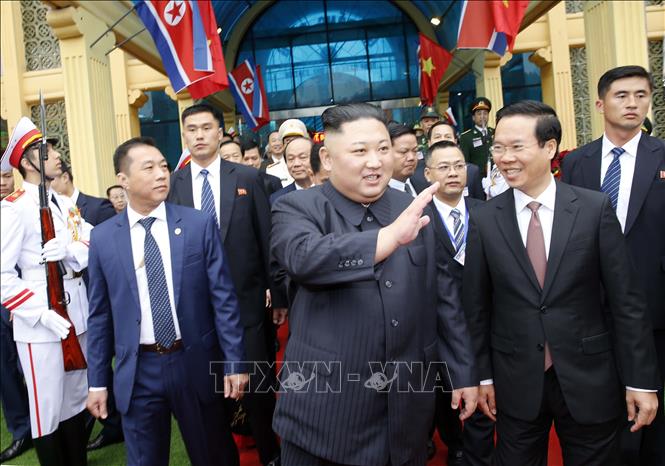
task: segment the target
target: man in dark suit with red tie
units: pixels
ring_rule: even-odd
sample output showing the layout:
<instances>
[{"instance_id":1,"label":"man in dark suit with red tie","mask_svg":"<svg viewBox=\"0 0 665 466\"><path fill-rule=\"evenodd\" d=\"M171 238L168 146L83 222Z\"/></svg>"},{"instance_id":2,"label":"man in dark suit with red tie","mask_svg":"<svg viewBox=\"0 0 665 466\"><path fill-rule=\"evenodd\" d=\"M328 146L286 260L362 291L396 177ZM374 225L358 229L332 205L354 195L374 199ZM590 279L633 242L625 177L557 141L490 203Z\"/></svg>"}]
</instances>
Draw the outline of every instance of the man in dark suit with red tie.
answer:
<instances>
[{"instance_id":1,"label":"man in dark suit with red tie","mask_svg":"<svg viewBox=\"0 0 665 466\"><path fill-rule=\"evenodd\" d=\"M650 136L640 130L652 100L652 84L650 75L644 68L637 66L622 66L608 71L599 79L597 108L603 114L605 130L602 137L578 149L564 158L562 166L562 180L570 184L608 193L625 237L630 257L637 272L638 282L646 292L648 313L652 323L662 383L665 372L665 141ZM630 453L630 446L641 443L638 434L625 434L622 439L622 448L631 463L638 458L641 466L665 464L665 412L660 409L653 423L642 431L642 441L639 455ZM662 390L658 400L663 400Z\"/></svg>"},{"instance_id":2,"label":"man in dark suit with red tie","mask_svg":"<svg viewBox=\"0 0 665 466\"><path fill-rule=\"evenodd\" d=\"M554 110L541 102L521 101L497 112L497 126L492 149L494 160L511 189L476 209L470 220L464 275L464 303L477 352L481 383L479 406L489 417L497 419L497 444L494 459L496 465L545 465L550 427L554 421L566 465L618 465L618 430L624 415L635 422L635 431L652 422L658 408L657 390L660 386L656 357L643 294L638 286L621 230L607 195L556 182L550 172L550 160L557 154L562 128Z\"/></svg>"}]
</instances>

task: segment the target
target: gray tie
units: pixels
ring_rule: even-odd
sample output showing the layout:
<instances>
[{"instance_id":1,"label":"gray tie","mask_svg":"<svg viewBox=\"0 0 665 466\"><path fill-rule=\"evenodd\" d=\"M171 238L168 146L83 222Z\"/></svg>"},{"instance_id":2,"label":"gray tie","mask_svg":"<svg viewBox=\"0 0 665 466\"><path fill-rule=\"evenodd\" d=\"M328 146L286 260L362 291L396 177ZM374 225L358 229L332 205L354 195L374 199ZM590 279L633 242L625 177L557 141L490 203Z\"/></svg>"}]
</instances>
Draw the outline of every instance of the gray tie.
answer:
<instances>
[{"instance_id":1,"label":"gray tie","mask_svg":"<svg viewBox=\"0 0 665 466\"><path fill-rule=\"evenodd\" d=\"M405 183L404 187L404 191L413 197L413 192L411 188L408 183Z\"/></svg>"},{"instance_id":2,"label":"gray tie","mask_svg":"<svg viewBox=\"0 0 665 466\"><path fill-rule=\"evenodd\" d=\"M153 320L153 326L156 343L167 349L171 347L176 339L176 333L168 291L167 283L161 253L158 246L151 232L151 228L156 218L152 217L147 217L138 221L145 228L144 253L144 259L148 284L151 312Z\"/></svg>"}]
</instances>

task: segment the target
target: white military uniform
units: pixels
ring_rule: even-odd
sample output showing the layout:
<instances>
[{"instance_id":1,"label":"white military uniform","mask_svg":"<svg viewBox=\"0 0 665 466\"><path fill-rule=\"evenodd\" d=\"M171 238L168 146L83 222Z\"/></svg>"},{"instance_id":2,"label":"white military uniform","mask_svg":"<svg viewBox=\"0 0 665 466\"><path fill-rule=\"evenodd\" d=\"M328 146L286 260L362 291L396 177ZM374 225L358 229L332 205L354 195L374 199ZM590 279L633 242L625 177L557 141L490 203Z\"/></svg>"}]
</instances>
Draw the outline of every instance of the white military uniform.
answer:
<instances>
[{"instance_id":1,"label":"white military uniform","mask_svg":"<svg viewBox=\"0 0 665 466\"><path fill-rule=\"evenodd\" d=\"M42 244L39 210L39 197L38 186L25 182L22 189L15 192L0 203L1 209L1 299L3 304L12 314L15 339L28 390L33 438L45 436L55 431L60 423L78 414L85 409L88 388L86 370L65 372L61 340L56 334L41 324L40 317L48 308L45 266L40 264ZM67 309L81 346L85 354L88 307L86 288L78 272L87 267L89 235L92 227L81 218L79 211L69 198L49 192L50 206L57 238L67 238L67 255L63 260L67 272L64 278L64 288L70 299Z\"/></svg>"}]
</instances>

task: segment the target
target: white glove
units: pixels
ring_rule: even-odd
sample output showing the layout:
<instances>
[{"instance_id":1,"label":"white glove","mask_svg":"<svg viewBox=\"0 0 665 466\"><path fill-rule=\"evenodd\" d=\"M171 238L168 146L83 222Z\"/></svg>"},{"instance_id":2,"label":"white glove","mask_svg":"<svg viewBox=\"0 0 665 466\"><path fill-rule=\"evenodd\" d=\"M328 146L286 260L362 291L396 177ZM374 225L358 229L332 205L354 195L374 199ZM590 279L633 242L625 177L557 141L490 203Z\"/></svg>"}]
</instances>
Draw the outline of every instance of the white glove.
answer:
<instances>
[{"instance_id":1,"label":"white glove","mask_svg":"<svg viewBox=\"0 0 665 466\"><path fill-rule=\"evenodd\" d=\"M44 246L42 250L42 261L47 262L55 262L63 260L67 255L67 245L65 241L61 238L55 237L47 242Z\"/></svg>"},{"instance_id":2,"label":"white glove","mask_svg":"<svg viewBox=\"0 0 665 466\"><path fill-rule=\"evenodd\" d=\"M71 323L64 318L59 315L53 310L49 309L42 313L40 317L40 323L51 331L62 340L68 336Z\"/></svg>"}]
</instances>

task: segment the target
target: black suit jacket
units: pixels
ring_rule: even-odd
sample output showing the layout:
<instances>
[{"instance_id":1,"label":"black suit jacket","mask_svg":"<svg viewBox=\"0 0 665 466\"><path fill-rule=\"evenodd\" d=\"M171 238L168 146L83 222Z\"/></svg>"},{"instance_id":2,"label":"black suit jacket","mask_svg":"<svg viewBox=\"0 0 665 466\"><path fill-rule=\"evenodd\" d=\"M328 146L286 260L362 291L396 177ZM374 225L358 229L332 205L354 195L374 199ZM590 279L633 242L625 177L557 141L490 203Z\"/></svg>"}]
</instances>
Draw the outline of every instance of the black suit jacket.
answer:
<instances>
[{"instance_id":1,"label":"black suit jacket","mask_svg":"<svg viewBox=\"0 0 665 466\"><path fill-rule=\"evenodd\" d=\"M639 142L624 234L637 275L639 284L643 286L645 290L652 323L655 329L665 330L665 142L661 139L642 134ZM574 151L563 159L562 168L562 178L566 183L599 191L600 183L602 137Z\"/></svg>"},{"instance_id":2,"label":"black suit jacket","mask_svg":"<svg viewBox=\"0 0 665 466\"><path fill-rule=\"evenodd\" d=\"M295 181L290 184L282 188L270 195L269 199L270 205L273 205L276 200L282 196L291 192L296 191L296 186Z\"/></svg>"},{"instance_id":3,"label":"black suit jacket","mask_svg":"<svg viewBox=\"0 0 665 466\"><path fill-rule=\"evenodd\" d=\"M464 275L464 302L474 342L479 344L477 357L482 379L494 379L498 409L513 417L529 421L535 420L540 408L544 382L544 345L547 340L563 395L572 417L579 423L598 423L615 419L625 410L624 386L656 390L660 384L657 373L655 349L647 316L644 296L634 284L630 261L620 226L605 194L557 183L554 219L544 287L540 288L521 238L516 217L513 190L509 190L487 203L476 208L470 220ZM604 288L613 321L618 324L612 334L601 297Z\"/></svg>"},{"instance_id":4,"label":"black suit jacket","mask_svg":"<svg viewBox=\"0 0 665 466\"><path fill-rule=\"evenodd\" d=\"M480 171L474 164L468 163L467 166L467 179L466 186L468 189L468 197L481 200L486 200L486 195L482 187ZM410 178L411 182L418 193L427 188L431 184L425 179L424 172L425 164L424 160L419 160L415 172Z\"/></svg>"},{"instance_id":5,"label":"black suit jacket","mask_svg":"<svg viewBox=\"0 0 665 466\"><path fill-rule=\"evenodd\" d=\"M288 389L278 399L273 426L280 437L330 461L352 464L403 464L410 459L425 456L425 446L434 411L434 393L428 378L423 389L420 368L433 361L446 361L455 388L477 384L466 323L455 287L443 260L437 260L434 231L426 226L412 243L400 248L379 265L374 262L378 228L361 231L360 224L368 214L372 215L371 225L384 226L394 221L413 200L408 194L389 189L366 211L362 206L345 198L328 183L279 198L273 206L272 253L298 287L289 315L290 335L285 357L301 376L296 378L289 365L281 373L282 385ZM411 374L404 363L397 365L397 379L392 364L383 375L379 366L390 361L415 363ZM372 387L383 386L381 382L391 381L380 391ZM429 377L436 375L436 366L432 366ZM309 366L305 361L322 361ZM309 380L309 385L297 382Z\"/></svg>"},{"instance_id":6,"label":"black suit jacket","mask_svg":"<svg viewBox=\"0 0 665 466\"><path fill-rule=\"evenodd\" d=\"M116 215L115 210L109 200L92 196L79 192L76 204L80 211L81 215L85 220L88 223L95 226Z\"/></svg>"},{"instance_id":7,"label":"black suit jacket","mask_svg":"<svg viewBox=\"0 0 665 466\"><path fill-rule=\"evenodd\" d=\"M263 171L259 171L259 176L263 183L264 189L268 198L274 193L282 189L282 185L281 181L278 177L268 174Z\"/></svg>"},{"instance_id":8,"label":"black suit jacket","mask_svg":"<svg viewBox=\"0 0 665 466\"><path fill-rule=\"evenodd\" d=\"M442 251L448 265L448 269L458 286L458 290L461 297L463 273L464 268L459 262L454 259L456 252L442 219L433 201L430 204L430 208L434 215L432 221L438 246ZM470 197L464 198L466 208L469 213L469 217L473 216L474 209L484 202Z\"/></svg>"},{"instance_id":9,"label":"black suit jacket","mask_svg":"<svg viewBox=\"0 0 665 466\"><path fill-rule=\"evenodd\" d=\"M256 169L227 161L221 160L220 172L221 186L220 209L220 233L240 306L241 314L241 322L245 327L254 326L265 320L265 290L270 287L268 259L269 247L270 212L262 181ZM192 188L191 165L173 173L168 201L190 207L194 207Z\"/></svg>"}]
</instances>

